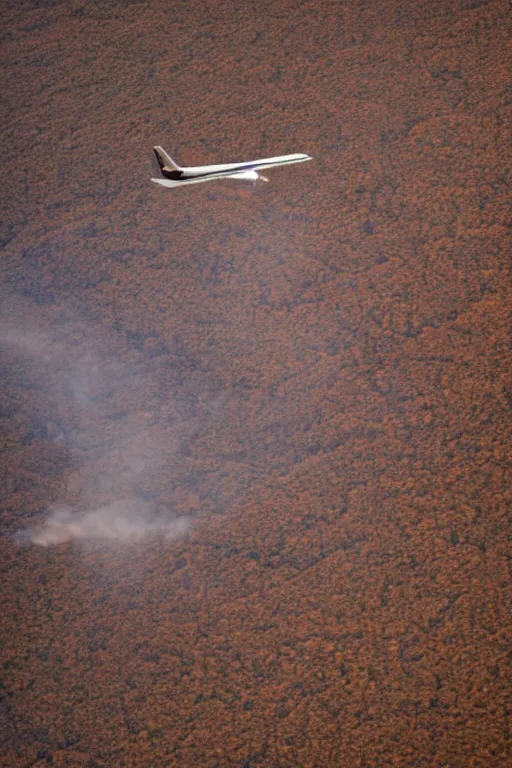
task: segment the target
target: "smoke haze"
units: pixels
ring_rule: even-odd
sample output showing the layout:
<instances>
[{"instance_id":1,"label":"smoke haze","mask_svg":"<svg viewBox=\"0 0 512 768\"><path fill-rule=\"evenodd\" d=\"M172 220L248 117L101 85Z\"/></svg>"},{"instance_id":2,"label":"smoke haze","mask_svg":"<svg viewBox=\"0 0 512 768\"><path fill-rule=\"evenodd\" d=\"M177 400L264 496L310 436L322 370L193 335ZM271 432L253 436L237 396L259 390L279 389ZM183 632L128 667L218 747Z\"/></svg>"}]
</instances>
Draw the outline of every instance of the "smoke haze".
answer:
<instances>
[{"instance_id":1,"label":"smoke haze","mask_svg":"<svg viewBox=\"0 0 512 768\"><path fill-rule=\"evenodd\" d=\"M65 447L70 459L60 498L48 508L43 521L18 533L17 540L46 547L68 541L117 542L135 541L151 534L174 539L188 530L190 518L186 515L176 516L165 502L165 487L172 475L170 469L177 445L169 437L169 431L160 428L154 381L138 355L131 349L123 350L123 358L132 358L122 364L115 354L120 339L106 337L83 322L69 317L51 332L30 330L31 321L30 312L22 314L16 312L16 322L3 320L0 328L4 376L20 410L43 446L48 440Z\"/></svg>"}]
</instances>

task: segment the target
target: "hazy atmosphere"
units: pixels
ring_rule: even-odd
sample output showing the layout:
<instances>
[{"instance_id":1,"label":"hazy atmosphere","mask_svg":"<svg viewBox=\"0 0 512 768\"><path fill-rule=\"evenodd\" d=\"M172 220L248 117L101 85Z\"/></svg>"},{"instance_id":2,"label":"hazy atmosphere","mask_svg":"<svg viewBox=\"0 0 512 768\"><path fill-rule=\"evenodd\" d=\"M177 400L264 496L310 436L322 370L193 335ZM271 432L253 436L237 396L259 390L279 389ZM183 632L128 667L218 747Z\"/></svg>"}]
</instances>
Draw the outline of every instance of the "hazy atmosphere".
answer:
<instances>
[{"instance_id":1,"label":"hazy atmosphere","mask_svg":"<svg viewBox=\"0 0 512 768\"><path fill-rule=\"evenodd\" d=\"M2 147L0 329L1 516L0 535L0 766L244 768L505 768L509 754L510 546L511 467L510 240L510 10L508 0L313 0L168 2L164 0L3 0L0 32ZM307 152L313 161L264 171L270 182L224 179L172 190L158 186L153 145L160 145L181 165L209 165Z\"/></svg>"}]
</instances>

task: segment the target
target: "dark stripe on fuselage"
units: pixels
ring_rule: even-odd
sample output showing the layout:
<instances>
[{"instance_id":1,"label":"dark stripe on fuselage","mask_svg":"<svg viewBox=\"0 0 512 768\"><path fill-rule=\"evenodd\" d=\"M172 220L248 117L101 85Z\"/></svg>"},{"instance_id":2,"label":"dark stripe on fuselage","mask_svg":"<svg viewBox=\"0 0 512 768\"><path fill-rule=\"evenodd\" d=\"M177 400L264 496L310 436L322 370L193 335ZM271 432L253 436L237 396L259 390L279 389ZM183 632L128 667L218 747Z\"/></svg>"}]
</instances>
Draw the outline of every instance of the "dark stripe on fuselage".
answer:
<instances>
[{"instance_id":1,"label":"dark stripe on fuselage","mask_svg":"<svg viewBox=\"0 0 512 768\"><path fill-rule=\"evenodd\" d=\"M189 175L182 171L172 171L162 170L163 175L167 178L180 181L184 181L205 178L213 178L233 175L234 174L253 169L248 167L240 168L229 171L224 170L222 171L211 171L199 174L191 174Z\"/></svg>"},{"instance_id":2,"label":"dark stripe on fuselage","mask_svg":"<svg viewBox=\"0 0 512 768\"><path fill-rule=\"evenodd\" d=\"M175 171L177 170L170 171L162 167L161 168L161 172L164 177L170 179L174 180L178 180L182 179L183 175L183 171Z\"/></svg>"}]
</instances>

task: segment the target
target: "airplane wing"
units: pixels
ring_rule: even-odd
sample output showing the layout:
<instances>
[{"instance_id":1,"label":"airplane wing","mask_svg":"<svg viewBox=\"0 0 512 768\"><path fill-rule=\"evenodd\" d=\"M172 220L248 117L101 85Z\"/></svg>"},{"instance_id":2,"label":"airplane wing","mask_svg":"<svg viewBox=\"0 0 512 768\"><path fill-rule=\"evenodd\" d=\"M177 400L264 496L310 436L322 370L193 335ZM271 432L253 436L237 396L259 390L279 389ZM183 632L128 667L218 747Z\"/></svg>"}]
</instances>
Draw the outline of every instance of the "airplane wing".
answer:
<instances>
[{"instance_id":1,"label":"airplane wing","mask_svg":"<svg viewBox=\"0 0 512 768\"><path fill-rule=\"evenodd\" d=\"M259 178L258 172L254 170L245 170L247 171L242 171L231 174L223 178L228 178L248 180L255 180Z\"/></svg>"},{"instance_id":2,"label":"airplane wing","mask_svg":"<svg viewBox=\"0 0 512 768\"><path fill-rule=\"evenodd\" d=\"M194 184L222 178L229 178L241 180L256 180L260 177L256 170L244 170L238 172L222 174L210 175L206 175L202 177L176 180L172 179L160 179L152 178L151 181L164 187L169 188L175 188L190 184Z\"/></svg>"}]
</instances>

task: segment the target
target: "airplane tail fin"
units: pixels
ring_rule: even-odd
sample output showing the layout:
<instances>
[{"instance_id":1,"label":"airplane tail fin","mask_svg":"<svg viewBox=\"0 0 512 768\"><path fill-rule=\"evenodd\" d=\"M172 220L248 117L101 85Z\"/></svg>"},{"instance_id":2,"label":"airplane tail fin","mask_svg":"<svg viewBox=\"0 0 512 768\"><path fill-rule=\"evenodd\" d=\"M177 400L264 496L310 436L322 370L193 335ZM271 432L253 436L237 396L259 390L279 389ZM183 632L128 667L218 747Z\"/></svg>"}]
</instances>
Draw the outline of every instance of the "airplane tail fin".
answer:
<instances>
[{"instance_id":1,"label":"airplane tail fin","mask_svg":"<svg viewBox=\"0 0 512 768\"><path fill-rule=\"evenodd\" d=\"M178 171L182 170L180 166L167 154L163 148L159 146L152 147L153 148L161 170Z\"/></svg>"}]
</instances>

